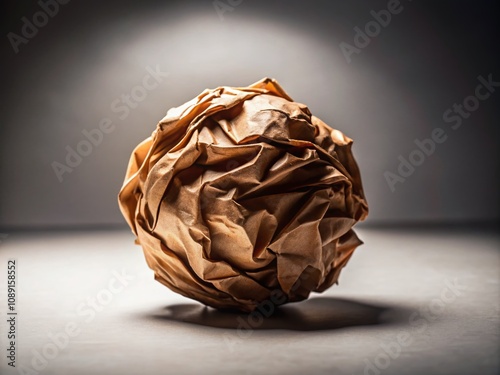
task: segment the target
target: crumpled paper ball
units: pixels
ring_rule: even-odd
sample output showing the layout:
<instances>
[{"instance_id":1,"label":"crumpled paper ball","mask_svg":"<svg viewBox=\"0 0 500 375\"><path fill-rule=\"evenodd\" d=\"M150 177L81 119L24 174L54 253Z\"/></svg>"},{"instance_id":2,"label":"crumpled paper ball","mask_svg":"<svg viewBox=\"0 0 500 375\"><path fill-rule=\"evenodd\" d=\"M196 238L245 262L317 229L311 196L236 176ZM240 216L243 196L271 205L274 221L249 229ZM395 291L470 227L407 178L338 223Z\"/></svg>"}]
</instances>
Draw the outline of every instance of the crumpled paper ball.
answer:
<instances>
[{"instance_id":1,"label":"crumpled paper ball","mask_svg":"<svg viewBox=\"0 0 500 375\"><path fill-rule=\"evenodd\" d=\"M175 292L213 307L253 311L258 305L280 294L282 303L305 300L312 291L321 292L337 282L341 269L345 266L356 247L362 243L351 228L354 224L367 216L368 208L364 195L359 170L351 152L352 140L312 115L307 106L293 101L274 79L266 78L247 87L240 88L224 87L203 91L199 96L179 107L170 109L150 137L136 147L130 159L124 184L119 194L119 205L124 216L143 249L148 266L153 270L157 280Z\"/></svg>"}]
</instances>

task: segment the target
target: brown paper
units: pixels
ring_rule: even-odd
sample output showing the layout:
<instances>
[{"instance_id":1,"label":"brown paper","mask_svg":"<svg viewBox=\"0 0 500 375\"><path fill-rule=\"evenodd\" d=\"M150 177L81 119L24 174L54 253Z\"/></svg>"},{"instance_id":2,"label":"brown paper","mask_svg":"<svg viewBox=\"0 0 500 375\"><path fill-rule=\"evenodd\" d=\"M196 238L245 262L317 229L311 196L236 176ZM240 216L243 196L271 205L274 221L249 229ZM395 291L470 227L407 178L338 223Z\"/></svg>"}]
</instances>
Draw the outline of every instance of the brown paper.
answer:
<instances>
[{"instance_id":1,"label":"brown paper","mask_svg":"<svg viewBox=\"0 0 500 375\"><path fill-rule=\"evenodd\" d=\"M336 282L340 272L361 242L350 227L367 216L368 208L362 188L359 170L351 152L352 140L312 115L305 105L294 102L274 79L266 78L248 87L240 88L222 87L202 92L198 97L179 107L170 109L150 137L137 146L131 157L123 186L119 194L120 208L143 250L149 267L154 271L156 279L174 291L217 308L235 308L250 312L260 303L283 294L288 302L306 299L311 291L322 292Z\"/></svg>"}]
</instances>

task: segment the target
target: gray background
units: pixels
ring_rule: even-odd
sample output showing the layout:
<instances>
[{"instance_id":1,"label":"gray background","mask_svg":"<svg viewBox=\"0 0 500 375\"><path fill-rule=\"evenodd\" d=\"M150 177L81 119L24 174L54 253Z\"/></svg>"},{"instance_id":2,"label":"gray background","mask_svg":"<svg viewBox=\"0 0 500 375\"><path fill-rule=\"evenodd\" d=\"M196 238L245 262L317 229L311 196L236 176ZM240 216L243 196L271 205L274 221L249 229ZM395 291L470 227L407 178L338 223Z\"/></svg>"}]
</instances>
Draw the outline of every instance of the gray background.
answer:
<instances>
[{"instance_id":1,"label":"gray background","mask_svg":"<svg viewBox=\"0 0 500 375\"><path fill-rule=\"evenodd\" d=\"M339 47L340 42L353 43L355 26L362 28L372 19L369 11L387 9L387 1L356 2L324 1L245 1L220 19L211 1L72 2L60 6L59 11L16 55L5 35L1 50L1 159L0 227L34 227L124 225L116 200L130 153L135 145L149 135L169 108L180 105L205 89L225 85L244 86L267 76L276 78L294 99L308 105L314 114L355 140L354 152L361 169L371 211L368 223L498 220L498 198L499 92L494 93L455 131L442 121L443 112L474 92L479 75L493 74L495 80L500 81L498 49L498 24L493 2L423 1L401 1L403 9L348 65ZM427 138L435 127L444 127L449 139L438 146L435 153L392 193L383 176L384 171L396 171L399 155L407 156L415 147L413 140ZM60 184L51 166L52 161L64 162L67 146L75 147L83 138L82 130L96 128L102 118L112 118L115 128ZM156 67L170 75L122 120L109 108L112 102L138 85L146 74L146 66ZM40 9L37 3L3 3L3 36L10 32L20 33L23 16L30 18Z\"/></svg>"}]
</instances>

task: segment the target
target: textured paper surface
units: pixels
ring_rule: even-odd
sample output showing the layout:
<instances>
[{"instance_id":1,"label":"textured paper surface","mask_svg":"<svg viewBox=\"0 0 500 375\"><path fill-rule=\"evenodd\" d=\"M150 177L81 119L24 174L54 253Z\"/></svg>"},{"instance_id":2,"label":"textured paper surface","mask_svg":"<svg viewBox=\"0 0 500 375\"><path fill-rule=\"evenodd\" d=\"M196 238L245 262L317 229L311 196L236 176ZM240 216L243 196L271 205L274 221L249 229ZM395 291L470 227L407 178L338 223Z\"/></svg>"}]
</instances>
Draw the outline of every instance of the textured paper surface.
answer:
<instances>
[{"instance_id":1,"label":"textured paper surface","mask_svg":"<svg viewBox=\"0 0 500 375\"><path fill-rule=\"evenodd\" d=\"M359 170L351 152L352 140L312 115L305 105L294 102L274 79L264 79L248 87L240 88L221 87L202 92L199 96L179 107L170 109L151 136L136 147L131 157L123 187L119 194L120 208L143 250L149 267L154 271L156 279L174 291L217 308L236 308L250 312L261 302L283 294L288 302L303 300L313 291L321 292L336 282L341 271L357 246L362 243L351 228L358 221L366 218L368 207L363 192Z\"/></svg>"}]
</instances>

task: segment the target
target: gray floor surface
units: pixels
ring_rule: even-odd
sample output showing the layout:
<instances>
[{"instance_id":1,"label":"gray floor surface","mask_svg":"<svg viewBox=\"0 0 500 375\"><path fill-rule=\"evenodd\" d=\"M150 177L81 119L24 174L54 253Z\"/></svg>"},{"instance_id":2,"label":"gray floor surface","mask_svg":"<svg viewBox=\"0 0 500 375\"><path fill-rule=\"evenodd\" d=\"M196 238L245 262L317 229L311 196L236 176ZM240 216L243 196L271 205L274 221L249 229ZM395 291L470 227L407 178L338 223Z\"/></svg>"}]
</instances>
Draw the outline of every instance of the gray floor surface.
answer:
<instances>
[{"instance_id":1,"label":"gray floor surface","mask_svg":"<svg viewBox=\"0 0 500 375\"><path fill-rule=\"evenodd\" d=\"M237 374L497 374L499 370L499 295L500 236L493 231L458 229L413 229L363 228L356 231L365 243L357 250L341 276L340 283L322 294L313 294L309 300L281 307L269 318L217 311L175 294L155 281L145 262L141 248L133 244L133 236L126 230L95 231L10 233L0 237L0 279L1 374ZM6 284L8 259L16 259L16 368L8 367L8 320Z\"/></svg>"}]
</instances>

